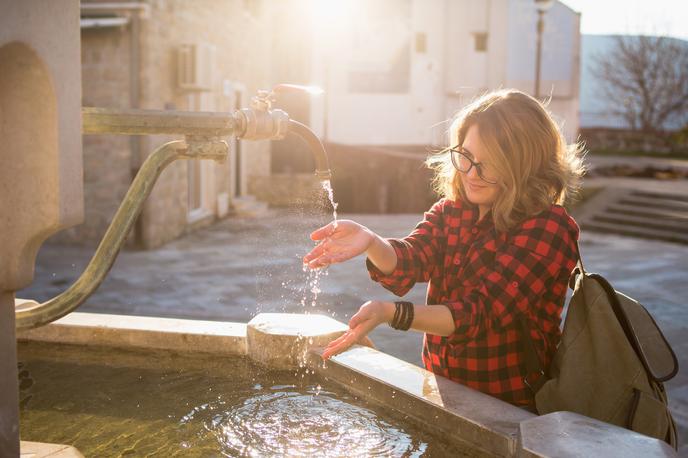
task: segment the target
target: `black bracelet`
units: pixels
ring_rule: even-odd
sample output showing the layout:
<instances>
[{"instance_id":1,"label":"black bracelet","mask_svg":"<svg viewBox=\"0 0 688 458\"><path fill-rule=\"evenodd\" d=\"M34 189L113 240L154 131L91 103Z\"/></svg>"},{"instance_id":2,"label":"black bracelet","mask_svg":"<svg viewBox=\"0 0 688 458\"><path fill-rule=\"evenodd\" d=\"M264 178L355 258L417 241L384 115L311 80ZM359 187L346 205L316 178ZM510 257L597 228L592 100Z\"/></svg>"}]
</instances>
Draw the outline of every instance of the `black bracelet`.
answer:
<instances>
[{"instance_id":1,"label":"black bracelet","mask_svg":"<svg viewBox=\"0 0 688 458\"><path fill-rule=\"evenodd\" d=\"M395 328L401 330L403 329L403 325L407 319L408 311L406 304L406 302L402 302L400 303L401 311L401 315L397 324L397 328Z\"/></svg>"},{"instance_id":2,"label":"black bracelet","mask_svg":"<svg viewBox=\"0 0 688 458\"><path fill-rule=\"evenodd\" d=\"M405 318L405 320L401 322L400 329L406 331L411 327L414 317L414 305L410 302L405 302L404 305L407 311Z\"/></svg>"},{"instance_id":3,"label":"black bracelet","mask_svg":"<svg viewBox=\"0 0 688 458\"><path fill-rule=\"evenodd\" d=\"M388 324L391 327L396 329L396 325L397 325L400 313L400 304L395 302L395 312L393 318Z\"/></svg>"},{"instance_id":4,"label":"black bracelet","mask_svg":"<svg viewBox=\"0 0 688 458\"><path fill-rule=\"evenodd\" d=\"M414 307L411 302L403 301L396 301L395 304L395 313L393 319L389 324L392 328L405 331L409 329L413 321L414 317Z\"/></svg>"}]
</instances>

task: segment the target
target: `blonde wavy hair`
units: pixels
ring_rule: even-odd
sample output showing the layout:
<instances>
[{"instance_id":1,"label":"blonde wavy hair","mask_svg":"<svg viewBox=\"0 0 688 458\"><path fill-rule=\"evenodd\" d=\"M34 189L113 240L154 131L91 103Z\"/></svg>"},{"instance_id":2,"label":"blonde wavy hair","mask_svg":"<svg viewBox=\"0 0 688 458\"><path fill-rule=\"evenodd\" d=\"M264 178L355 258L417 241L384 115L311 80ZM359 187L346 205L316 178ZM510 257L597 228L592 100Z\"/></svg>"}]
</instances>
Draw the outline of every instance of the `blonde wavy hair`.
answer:
<instances>
[{"instance_id":1,"label":"blonde wavy hair","mask_svg":"<svg viewBox=\"0 0 688 458\"><path fill-rule=\"evenodd\" d=\"M557 124L542 103L521 91L511 89L495 91L485 94L464 108L453 117L449 132L450 147L462 145L470 127L474 125L478 126L479 137L486 149L485 158L480 158L484 162L488 162L497 175L500 191L491 209L493 221L497 230L506 231L514 227L520 222L547 209L553 204L563 204L564 200L577 192L584 169L582 161L583 145L579 143L567 144ZM460 173L453 167L448 148L427 158L426 164L434 171L433 188L440 196L455 200L467 200Z\"/></svg>"}]
</instances>

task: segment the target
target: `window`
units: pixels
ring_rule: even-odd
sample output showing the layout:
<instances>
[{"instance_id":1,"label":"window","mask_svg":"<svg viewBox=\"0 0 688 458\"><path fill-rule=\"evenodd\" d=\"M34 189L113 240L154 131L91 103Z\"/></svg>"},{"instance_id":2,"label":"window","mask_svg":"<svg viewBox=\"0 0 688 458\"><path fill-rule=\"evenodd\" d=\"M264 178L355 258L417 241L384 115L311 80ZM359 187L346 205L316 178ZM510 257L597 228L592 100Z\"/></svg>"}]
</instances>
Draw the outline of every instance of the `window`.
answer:
<instances>
[{"instance_id":1,"label":"window","mask_svg":"<svg viewBox=\"0 0 688 458\"><path fill-rule=\"evenodd\" d=\"M485 32L474 32L473 37L474 35L474 50L477 52L486 52L487 50L488 38L488 34Z\"/></svg>"}]
</instances>

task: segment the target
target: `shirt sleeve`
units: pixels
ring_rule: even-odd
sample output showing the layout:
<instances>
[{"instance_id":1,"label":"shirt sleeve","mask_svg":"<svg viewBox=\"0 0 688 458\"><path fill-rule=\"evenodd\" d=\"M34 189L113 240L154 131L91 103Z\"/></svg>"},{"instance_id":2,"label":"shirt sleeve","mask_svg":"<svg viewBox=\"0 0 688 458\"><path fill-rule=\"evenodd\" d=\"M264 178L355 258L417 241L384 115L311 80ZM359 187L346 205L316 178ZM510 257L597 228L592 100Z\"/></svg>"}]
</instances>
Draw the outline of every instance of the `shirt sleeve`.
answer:
<instances>
[{"instance_id":1,"label":"shirt sleeve","mask_svg":"<svg viewBox=\"0 0 688 458\"><path fill-rule=\"evenodd\" d=\"M400 239L388 239L396 254L397 263L393 272L387 275L378 269L370 260L366 258L366 266L372 280L378 282L384 287L398 296L403 296L418 282L426 282L439 271L443 260L442 252L444 245L443 216L444 206L447 200L443 199L434 204L428 211L424 213L424 218L407 237Z\"/></svg>"},{"instance_id":2,"label":"shirt sleeve","mask_svg":"<svg viewBox=\"0 0 688 458\"><path fill-rule=\"evenodd\" d=\"M494 254L494 263L488 263L488 268L482 275L481 283L468 289L460 300L443 304L450 308L456 327L454 333L449 337L452 344L474 339L482 334L488 329L502 330L513 322L520 313L527 318L537 314L539 319L559 321L559 310L555 307L546 308L543 298L551 293L564 297L567 280L576 263L575 240L566 227L562 227L551 221L541 222L535 221L522 226L516 234L510 237Z\"/></svg>"}]
</instances>

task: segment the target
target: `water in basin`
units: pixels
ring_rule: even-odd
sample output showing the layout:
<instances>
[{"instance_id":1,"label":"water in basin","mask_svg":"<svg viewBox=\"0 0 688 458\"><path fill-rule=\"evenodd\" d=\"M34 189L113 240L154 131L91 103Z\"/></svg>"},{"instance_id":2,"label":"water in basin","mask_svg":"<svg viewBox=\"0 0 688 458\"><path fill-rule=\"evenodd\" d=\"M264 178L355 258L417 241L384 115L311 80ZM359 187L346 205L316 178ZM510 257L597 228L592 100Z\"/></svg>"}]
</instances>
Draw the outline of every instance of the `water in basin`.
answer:
<instances>
[{"instance_id":1,"label":"water in basin","mask_svg":"<svg viewBox=\"0 0 688 458\"><path fill-rule=\"evenodd\" d=\"M278 372L256 366L245 358L220 356L22 342L19 346L21 440L72 444L86 456L204 456L455 456L461 454L426 431L418 429L391 412L376 409L333 384L306 372Z\"/></svg>"}]
</instances>

